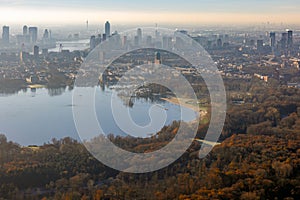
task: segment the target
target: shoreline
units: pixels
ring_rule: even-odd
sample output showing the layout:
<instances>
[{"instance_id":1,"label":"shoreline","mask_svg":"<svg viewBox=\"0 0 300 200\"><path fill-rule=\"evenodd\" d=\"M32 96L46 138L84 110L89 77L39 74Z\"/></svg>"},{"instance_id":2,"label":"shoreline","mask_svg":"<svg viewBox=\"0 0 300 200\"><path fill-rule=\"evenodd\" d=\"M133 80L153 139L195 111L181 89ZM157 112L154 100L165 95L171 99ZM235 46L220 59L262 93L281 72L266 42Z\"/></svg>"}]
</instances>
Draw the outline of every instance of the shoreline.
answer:
<instances>
[{"instance_id":1,"label":"shoreline","mask_svg":"<svg viewBox=\"0 0 300 200\"><path fill-rule=\"evenodd\" d=\"M181 101L184 103L180 104L180 103L176 97L163 97L165 98L160 98L160 99L165 101L176 105L183 106L183 107L191 109L197 113L199 113L200 117L200 119L204 119L204 118L208 113L208 111L204 109L201 109L197 103L197 105L193 104L186 103L191 100L187 99L183 99L182 97Z\"/></svg>"},{"instance_id":2,"label":"shoreline","mask_svg":"<svg viewBox=\"0 0 300 200\"><path fill-rule=\"evenodd\" d=\"M181 106L191 109L197 112L198 112L202 111L200 110L199 106L186 103L186 99L182 99L180 100L184 103L182 104L181 105L177 98L173 97L168 97L166 98L160 98L160 99L168 102L171 103Z\"/></svg>"}]
</instances>

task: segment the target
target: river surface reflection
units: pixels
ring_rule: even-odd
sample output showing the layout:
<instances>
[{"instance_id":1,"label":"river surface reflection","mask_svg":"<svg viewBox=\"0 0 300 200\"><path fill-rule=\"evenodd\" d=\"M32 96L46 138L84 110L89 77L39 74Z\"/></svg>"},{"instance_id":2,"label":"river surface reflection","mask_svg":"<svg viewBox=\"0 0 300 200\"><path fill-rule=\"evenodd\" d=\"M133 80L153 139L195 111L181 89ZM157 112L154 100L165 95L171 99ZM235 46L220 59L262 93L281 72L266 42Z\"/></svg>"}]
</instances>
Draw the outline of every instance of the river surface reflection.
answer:
<instances>
[{"instance_id":1,"label":"river surface reflection","mask_svg":"<svg viewBox=\"0 0 300 200\"><path fill-rule=\"evenodd\" d=\"M83 107L87 105L72 105L72 90L65 88L47 89L43 88L34 90L22 90L14 94L7 95L3 94L0 95L0 132L6 135L8 139L25 146L30 145L40 145L49 142L53 138L60 139L66 137L71 137L78 140L80 139L77 133L73 119L72 106L79 106ZM181 119L181 111L180 106L164 101L159 102L143 99L133 99L133 107L129 108L132 119L139 125L147 125L150 121L148 113L149 109L154 105L158 104L167 113L166 125L170 125L173 121ZM113 133L119 135L125 135L118 127L114 121L109 109L111 90L107 89L103 91L97 86L96 91L96 102L95 106L98 119L103 129L106 134ZM196 118L196 113L192 110L187 108L183 108L183 116L182 120L188 122ZM96 89L95 88L80 88L81 96ZM124 102L119 98L118 103L124 107Z\"/></svg>"}]
</instances>

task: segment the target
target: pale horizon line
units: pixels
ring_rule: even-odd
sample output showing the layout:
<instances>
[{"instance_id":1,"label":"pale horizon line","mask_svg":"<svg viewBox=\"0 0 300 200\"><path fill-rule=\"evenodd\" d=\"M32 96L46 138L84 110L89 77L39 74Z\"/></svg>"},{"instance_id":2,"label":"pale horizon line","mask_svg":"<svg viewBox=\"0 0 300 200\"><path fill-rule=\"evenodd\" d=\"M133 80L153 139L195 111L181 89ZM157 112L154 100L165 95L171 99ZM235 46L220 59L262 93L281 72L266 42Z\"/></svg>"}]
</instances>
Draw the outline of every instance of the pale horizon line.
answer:
<instances>
[{"instance_id":1,"label":"pale horizon line","mask_svg":"<svg viewBox=\"0 0 300 200\"><path fill-rule=\"evenodd\" d=\"M116 24L151 24L154 22L160 24L183 25L193 26L199 24L218 25L247 25L251 24L256 25L269 22L271 24L281 24L300 25L300 13L272 13L274 14L266 13L262 14L254 13L235 13L225 12L221 13L207 12L167 12L169 11L161 12L156 11L152 12L147 12L137 11L133 12L125 11L119 11L71 10L58 9L54 11L50 9L41 10L31 9L16 9L0 8L0 24L22 24L26 23L35 24L46 24L69 25L82 24L89 20L90 25L97 24L102 21L112 21Z\"/></svg>"}]
</instances>

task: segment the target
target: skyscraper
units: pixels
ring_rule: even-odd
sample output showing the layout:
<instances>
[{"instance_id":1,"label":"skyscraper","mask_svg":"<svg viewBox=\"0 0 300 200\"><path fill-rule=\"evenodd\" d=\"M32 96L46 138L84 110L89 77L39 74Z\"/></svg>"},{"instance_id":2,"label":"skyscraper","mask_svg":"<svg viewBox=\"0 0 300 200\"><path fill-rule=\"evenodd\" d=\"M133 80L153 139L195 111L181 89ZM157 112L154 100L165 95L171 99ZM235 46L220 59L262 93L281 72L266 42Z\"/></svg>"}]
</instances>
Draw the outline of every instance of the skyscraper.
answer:
<instances>
[{"instance_id":1,"label":"skyscraper","mask_svg":"<svg viewBox=\"0 0 300 200\"><path fill-rule=\"evenodd\" d=\"M38 31L37 27L29 27L29 31L30 39L32 43L36 43L37 42L38 34L37 35Z\"/></svg>"},{"instance_id":2,"label":"skyscraper","mask_svg":"<svg viewBox=\"0 0 300 200\"><path fill-rule=\"evenodd\" d=\"M155 57L154 64L158 64L156 65L161 64L162 64L162 60L160 52L155 52Z\"/></svg>"},{"instance_id":3,"label":"skyscraper","mask_svg":"<svg viewBox=\"0 0 300 200\"><path fill-rule=\"evenodd\" d=\"M47 29L46 28L43 35L43 39L48 39L49 37L49 33Z\"/></svg>"},{"instance_id":4,"label":"skyscraper","mask_svg":"<svg viewBox=\"0 0 300 200\"><path fill-rule=\"evenodd\" d=\"M257 40L257 49L260 53L263 49L263 40Z\"/></svg>"},{"instance_id":5,"label":"skyscraper","mask_svg":"<svg viewBox=\"0 0 300 200\"><path fill-rule=\"evenodd\" d=\"M127 46L127 36L123 36L122 41L122 46L125 47Z\"/></svg>"},{"instance_id":6,"label":"skyscraper","mask_svg":"<svg viewBox=\"0 0 300 200\"><path fill-rule=\"evenodd\" d=\"M137 30L137 35L139 42L140 45L142 41L142 30L143 29L139 28Z\"/></svg>"},{"instance_id":7,"label":"skyscraper","mask_svg":"<svg viewBox=\"0 0 300 200\"><path fill-rule=\"evenodd\" d=\"M96 38L93 34L93 36L91 36L90 41L90 50L94 49L96 46Z\"/></svg>"},{"instance_id":8,"label":"skyscraper","mask_svg":"<svg viewBox=\"0 0 300 200\"><path fill-rule=\"evenodd\" d=\"M110 27L110 23L107 21L105 24L105 33L107 38L110 37L110 32L111 34Z\"/></svg>"},{"instance_id":9,"label":"skyscraper","mask_svg":"<svg viewBox=\"0 0 300 200\"><path fill-rule=\"evenodd\" d=\"M27 35L28 33L28 28L25 24L23 27L23 35Z\"/></svg>"},{"instance_id":10,"label":"skyscraper","mask_svg":"<svg viewBox=\"0 0 300 200\"><path fill-rule=\"evenodd\" d=\"M107 37L108 36L104 33L102 36L102 41L106 41Z\"/></svg>"},{"instance_id":11,"label":"skyscraper","mask_svg":"<svg viewBox=\"0 0 300 200\"><path fill-rule=\"evenodd\" d=\"M217 47L220 48L221 48L223 43L221 38L220 37L217 41Z\"/></svg>"},{"instance_id":12,"label":"skyscraper","mask_svg":"<svg viewBox=\"0 0 300 200\"><path fill-rule=\"evenodd\" d=\"M163 36L162 41L162 47L165 49L171 49L172 47L172 37L167 36Z\"/></svg>"},{"instance_id":13,"label":"skyscraper","mask_svg":"<svg viewBox=\"0 0 300 200\"><path fill-rule=\"evenodd\" d=\"M270 45L273 49L275 47L276 43L276 33L275 32L271 32L270 35Z\"/></svg>"},{"instance_id":14,"label":"skyscraper","mask_svg":"<svg viewBox=\"0 0 300 200\"><path fill-rule=\"evenodd\" d=\"M34 57L37 58L39 57L39 47L38 46L34 46Z\"/></svg>"},{"instance_id":15,"label":"skyscraper","mask_svg":"<svg viewBox=\"0 0 300 200\"><path fill-rule=\"evenodd\" d=\"M139 46L139 38L140 37L136 36L134 38L134 46L137 46L135 47Z\"/></svg>"},{"instance_id":16,"label":"skyscraper","mask_svg":"<svg viewBox=\"0 0 300 200\"><path fill-rule=\"evenodd\" d=\"M3 44L9 44L9 26L3 26L2 39Z\"/></svg>"},{"instance_id":17,"label":"skyscraper","mask_svg":"<svg viewBox=\"0 0 300 200\"><path fill-rule=\"evenodd\" d=\"M288 36L287 40L287 44L288 48L292 48L293 44L293 31L291 30L288 31L288 35L287 38Z\"/></svg>"},{"instance_id":18,"label":"skyscraper","mask_svg":"<svg viewBox=\"0 0 300 200\"><path fill-rule=\"evenodd\" d=\"M280 42L281 44L281 49L284 50L285 50L287 46L287 42L288 36L286 32L284 32L283 34L282 32L282 37Z\"/></svg>"},{"instance_id":19,"label":"skyscraper","mask_svg":"<svg viewBox=\"0 0 300 200\"><path fill-rule=\"evenodd\" d=\"M151 46L152 44L152 36L147 36L146 41L147 46Z\"/></svg>"}]
</instances>

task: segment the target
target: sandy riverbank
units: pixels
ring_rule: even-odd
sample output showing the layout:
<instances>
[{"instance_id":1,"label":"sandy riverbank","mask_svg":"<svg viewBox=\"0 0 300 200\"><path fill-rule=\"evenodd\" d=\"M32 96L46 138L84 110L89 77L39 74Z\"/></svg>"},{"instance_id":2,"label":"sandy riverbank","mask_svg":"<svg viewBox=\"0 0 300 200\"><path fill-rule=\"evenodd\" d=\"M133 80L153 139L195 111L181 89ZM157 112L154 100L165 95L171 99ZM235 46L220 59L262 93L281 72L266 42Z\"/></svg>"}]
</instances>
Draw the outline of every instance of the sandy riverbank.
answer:
<instances>
[{"instance_id":1,"label":"sandy riverbank","mask_svg":"<svg viewBox=\"0 0 300 200\"><path fill-rule=\"evenodd\" d=\"M180 103L179 100L177 98L173 97L169 97L167 98L160 98L163 100L174 104L183 106L187 108L189 108L197 112L204 112L202 111L206 112L206 109L205 111L200 109L198 104L196 102L192 103L189 103L192 101L189 99L180 99Z\"/></svg>"}]
</instances>

